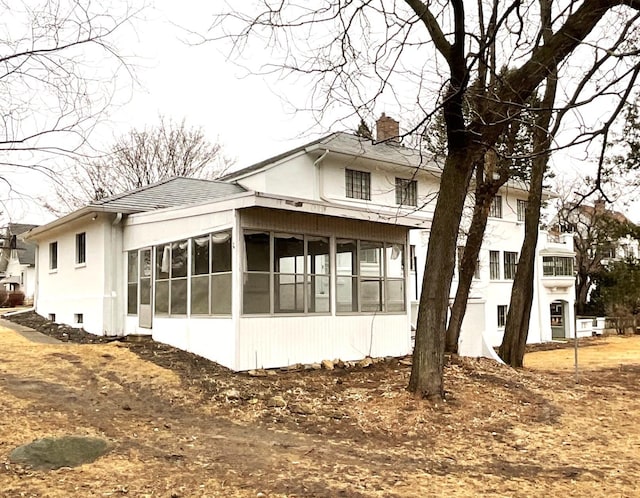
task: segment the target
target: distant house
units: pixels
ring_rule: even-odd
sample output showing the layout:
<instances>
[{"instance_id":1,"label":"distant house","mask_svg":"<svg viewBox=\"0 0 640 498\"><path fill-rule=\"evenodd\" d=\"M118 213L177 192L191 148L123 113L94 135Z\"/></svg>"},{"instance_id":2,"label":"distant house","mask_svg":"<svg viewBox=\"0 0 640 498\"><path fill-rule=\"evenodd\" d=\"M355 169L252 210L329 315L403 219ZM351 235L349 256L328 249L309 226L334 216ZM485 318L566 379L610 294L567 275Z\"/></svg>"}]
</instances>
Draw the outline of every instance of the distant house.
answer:
<instances>
[{"instance_id":1,"label":"distant house","mask_svg":"<svg viewBox=\"0 0 640 498\"><path fill-rule=\"evenodd\" d=\"M37 225L10 223L0 230L0 271L1 277L0 282L7 291L23 291L27 303L33 302L36 280L35 256L36 252L36 243L24 241L21 237L28 231L37 227Z\"/></svg>"},{"instance_id":2,"label":"distant house","mask_svg":"<svg viewBox=\"0 0 640 498\"><path fill-rule=\"evenodd\" d=\"M582 313L594 284L593 277L598 274L611 262L629 258L638 259L640 255L638 240L629 235L637 228L622 212L606 208L604 200L598 199L591 205L584 204L576 205L570 204L561 208L551 222L552 229L557 233L568 234L573 238L576 255L576 288L578 308L578 312Z\"/></svg>"},{"instance_id":3,"label":"distant house","mask_svg":"<svg viewBox=\"0 0 640 498\"><path fill-rule=\"evenodd\" d=\"M37 312L59 322L80 325L91 333L111 335L151 334L155 339L198 354L236 370L314 362L327 358L349 360L372 356L403 355L412 351L412 325L441 170L418 151L402 146L391 138L398 133L398 123L385 115L376 141L338 132L233 173L217 181L176 178L96 202L29 233L28 238L38 244L39 283L36 300ZM462 354L481 355L502 336L511 285L524 229L519 217L526 194L525 186L508 185L497 199L471 297L470 318L463 323ZM543 241L539 249L538 276L530 342L552 339L552 318L565 336L572 335L573 255L570 239L562 244Z\"/></svg>"}]
</instances>

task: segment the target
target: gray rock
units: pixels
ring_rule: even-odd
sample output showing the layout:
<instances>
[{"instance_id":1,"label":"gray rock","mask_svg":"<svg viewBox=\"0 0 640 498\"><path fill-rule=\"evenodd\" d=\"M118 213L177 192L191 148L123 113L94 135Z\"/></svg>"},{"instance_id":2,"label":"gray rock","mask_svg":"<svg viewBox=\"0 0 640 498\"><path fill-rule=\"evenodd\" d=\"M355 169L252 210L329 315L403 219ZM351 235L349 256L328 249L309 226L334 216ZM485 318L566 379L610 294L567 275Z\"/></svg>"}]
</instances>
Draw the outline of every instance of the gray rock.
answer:
<instances>
[{"instance_id":1,"label":"gray rock","mask_svg":"<svg viewBox=\"0 0 640 498\"><path fill-rule=\"evenodd\" d=\"M38 470L50 470L65 467L73 467L92 462L107 452L109 448L105 440L97 438L77 436L67 436L58 438L44 438L14 449L9 456L10 462L26 465Z\"/></svg>"}]
</instances>

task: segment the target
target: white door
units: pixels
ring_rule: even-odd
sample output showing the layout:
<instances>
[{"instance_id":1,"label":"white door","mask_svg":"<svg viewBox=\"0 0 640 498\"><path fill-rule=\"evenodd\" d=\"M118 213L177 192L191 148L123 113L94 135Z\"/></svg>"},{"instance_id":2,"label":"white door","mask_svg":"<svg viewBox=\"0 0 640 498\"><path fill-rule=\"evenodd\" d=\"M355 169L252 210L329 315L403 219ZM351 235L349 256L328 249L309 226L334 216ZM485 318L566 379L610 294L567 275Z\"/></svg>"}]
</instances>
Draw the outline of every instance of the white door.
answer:
<instances>
[{"instance_id":1,"label":"white door","mask_svg":"<svg viewBox=\"0 0 640 498\"><path fill-rule=\"evenodd\" d=\"M152 328L152 278L152 248L140 249L140 258L139 287L140 291L139 310L139 327L148 329Z\"/></svg>"}]
</instances>

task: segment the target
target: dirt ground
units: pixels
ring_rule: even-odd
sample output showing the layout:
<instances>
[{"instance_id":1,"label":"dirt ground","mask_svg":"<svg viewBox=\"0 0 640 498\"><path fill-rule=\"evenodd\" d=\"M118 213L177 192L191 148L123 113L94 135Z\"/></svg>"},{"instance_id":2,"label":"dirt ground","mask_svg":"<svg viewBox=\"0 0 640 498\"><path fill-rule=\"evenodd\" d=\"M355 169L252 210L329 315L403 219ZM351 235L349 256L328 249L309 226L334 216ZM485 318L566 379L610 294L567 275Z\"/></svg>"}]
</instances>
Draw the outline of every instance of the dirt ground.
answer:
<instances>
[{"instance_id":1,"label":"dirt ground","mask_svg":"<svg viewBox=\"0 0 640 498\"><path fill-rule=\"evenodd\" d=\"M392 358L364 368L280 372L264 377L236 374L198 357L156 343L36 344L3 327L0 332L0 496L14 497L125 496L146 497L287 497L566 496L640 496L640 336L598 338L580 349L580 384L573 377L573 349L560 349L527 353L524 370L516 371L487 360L452 358L446 368L446 402L438 404L413 399L405 390L411 367ZM38 438L73 434L107 438L111 452L91 464L51 471L36 471L8 462L8 454L16 447Z\"/></svg>"}]
</instances>

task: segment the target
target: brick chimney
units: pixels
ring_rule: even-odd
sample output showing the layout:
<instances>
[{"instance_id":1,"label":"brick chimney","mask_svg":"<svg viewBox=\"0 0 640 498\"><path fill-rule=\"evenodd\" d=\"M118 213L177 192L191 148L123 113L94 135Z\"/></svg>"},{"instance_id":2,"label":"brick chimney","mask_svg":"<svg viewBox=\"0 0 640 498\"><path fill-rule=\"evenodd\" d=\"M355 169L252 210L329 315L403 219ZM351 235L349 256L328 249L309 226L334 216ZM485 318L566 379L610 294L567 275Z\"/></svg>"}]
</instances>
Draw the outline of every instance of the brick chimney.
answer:
<instances>
[{"instance_id":1,"label":"brick chimney","mask_svg":"<svg viewBox=\"0 0 640 498\"><path fill-rule=\"evenodd\" d=\"M392 118L382 113L381 117L377 120L376 125L376 140L379 142L387 140L395 142L399 142L399 122Z\"/></svg>"}]
</instances>

